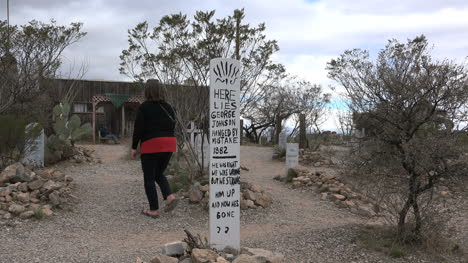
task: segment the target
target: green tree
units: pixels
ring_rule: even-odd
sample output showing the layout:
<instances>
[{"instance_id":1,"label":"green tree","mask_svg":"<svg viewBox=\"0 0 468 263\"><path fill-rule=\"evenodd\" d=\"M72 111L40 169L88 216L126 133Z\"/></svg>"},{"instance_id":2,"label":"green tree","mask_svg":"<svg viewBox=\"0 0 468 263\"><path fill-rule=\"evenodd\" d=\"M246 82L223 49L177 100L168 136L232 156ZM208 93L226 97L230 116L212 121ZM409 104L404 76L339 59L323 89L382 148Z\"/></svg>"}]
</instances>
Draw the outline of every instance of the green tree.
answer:
<instances>
[{"instance_id":1,"label":"green tree","mask_svg":"<svg viewBox=\"0 0 468 263\"><path fill-rule=\"evenodd\" d=\"M369 61L369 52L358 49L350 50L328 63L329 77L335 80L345 88L350 104L351 110L362 118L356 121L364 124L367 128L365 141L369 146L361 157L358 171L362 174L371 174L375 176L383 176L389 180L384 186L390 195L384 196L390 201L397 193L401 197L395 219L397 224L399 237L403 238L409 233L416 237L420 237L424 221L422 212L431 210L429 205L431 198L427 198L442 178L452 176L461 171L464 164L458 161L462 153L459 141L460 129L466 129L461 124L467 120L468 98L468 72L465 66L447 60L437 61L431 57L427 39L421 36L402 44L396 40L390 40L386 47L380 52L375 62ZM411 210L411 220L414 227L408 232L408 217Z\"/></svg>"},{"instance_id":2,"label":"green tree","mask_svg":"<svg viewBox=\"0 0 468 263\"><path fill-rule=\"evenodd\" d=\"M180 132L179 141L189 147L192 158L202 171L202 164L194 158L195 153L185 134L186 129L191 121L196 121L199 127L207 133L208 127L208 102L207 89L209 82L209 64L211 59L219 57L239 59L242 65L241 78L241 115L252 110L253 102L260 100L269 94L265 87L270 87L279 80L285 77L284 67L280 64L273 63L271 57L279 48L275 40L268 40L265 35L265 24L259 24L256 28L244 23L244 10L235 10L231 16L215 19L215 11L202 12L198 10L192 20L182 13L164 16L154 28L150 29L148 22L143 22L128 31L128 39L129 47L122 51L120 72L125 75L137 81L142 81L153 78L166 84L191 86L189 102L177 93L168 92L169 96L168 101L177 108L176 118Z\"/></svg>"}]
</instances>

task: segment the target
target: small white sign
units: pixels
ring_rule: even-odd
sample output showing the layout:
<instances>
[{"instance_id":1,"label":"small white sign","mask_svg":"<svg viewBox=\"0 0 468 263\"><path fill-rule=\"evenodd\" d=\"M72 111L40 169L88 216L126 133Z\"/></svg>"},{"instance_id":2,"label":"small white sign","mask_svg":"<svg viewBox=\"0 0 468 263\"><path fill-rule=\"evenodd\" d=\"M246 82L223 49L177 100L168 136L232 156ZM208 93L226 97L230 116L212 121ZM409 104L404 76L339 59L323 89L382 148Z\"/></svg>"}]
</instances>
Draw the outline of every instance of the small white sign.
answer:
<instances>
[{"instance_id":1,"label":"small white sign","mask_svg":"<svg viewBox=\"0 0 468 263\"><path fill-rule=\"evenodd\" d=\"M285 132L281 132L279 135L279 143L278 145L280 149L284 149L286 148L287 140L287 136Z\"/></svg>"},{"instance_id":2,"label":"small white sign","mask_svg":"<svg viewBox=\"0 0 468 263\"><path fill-rule=\"evenodd\" d=\"M203 160L203 166L206 167L208 166L210 157L209 156L209 150L210 150L209 146L209 142L206 133L202 142L202 137L201 133L195 137L195 141L194 145L196 154L197 154L198 160L201 163Z\"/></svg>"},{"instance_id":3,"label":"small white sign","mask_svg":"<svg viewBox=\"0 0 468 263\"><path fill-rule=\"evenodd\" d=\"M40 134L37 138L32 138L25 146L24 152L23 163L28 164L26 165L31 165L34 167L44 167L44 157L45 137L44 132L45 131L41 130ZM26 132L34 128L39 124L35 123L31 123L26 126Z\"/></svg>"},{"instance_id":4,"label":"small white sign","mask_svg":"<svg viewBox=\"0 0 468 263\"><path fill-rule=\"evenodd\" d=\"M209 221L210 243L211 247L216 249L221 250L228 246L238 249L240 249L240 136L240 114L239 110L240 104L240 65L239 61L232 59L217 58L210 61L210 120L209 124L210 128L210 163L209 167L210 183Z\"/></svg>"},{"instance_id":5,"label":"small white sign","mask_svg":"<svg viewBox=\"0 0 468 263\"><path fill-rule=\"evenodd\" d=\"M299 144L297 143L287 143L286 150L286 166L288 169L291 168L298 166L299 162Z\"/></svg>"}]
</instances>

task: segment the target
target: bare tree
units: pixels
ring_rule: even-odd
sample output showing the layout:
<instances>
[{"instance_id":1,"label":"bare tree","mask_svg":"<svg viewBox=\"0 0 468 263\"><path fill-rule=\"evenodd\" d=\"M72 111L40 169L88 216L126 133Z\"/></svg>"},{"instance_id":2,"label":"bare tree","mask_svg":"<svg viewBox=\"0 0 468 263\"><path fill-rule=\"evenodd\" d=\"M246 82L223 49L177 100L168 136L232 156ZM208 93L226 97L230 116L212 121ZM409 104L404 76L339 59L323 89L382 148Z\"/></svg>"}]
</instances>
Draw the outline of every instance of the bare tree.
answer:
<instances>
[{"instance_id":1,"label":"bare tree","mask_svg":"<svg viewBox=\"0 0 468 263\"><path fill-rule=\"evenodd\" d=\"M268 129L275 126L276 120L281 120L282 124L291 117L302 112L308 116L314 113L321 116L322 108L328 99L328 94L322 94L322 90L321 86L312 84L310 82L302 80L296 77L290 77L283 80L279 80L274 86L265 87L269 94L261 100L252 103L251 111L244 114L244 118L249 121L244 127L247 136L251 141L258 142L262 134Z\"/></svg>"},{"instance_id":2,"label":"bare tree","mask_svg":"<svg viewBox=\"0 0 468 263\"><path fill-rule=\"evenodd\" d=\"M20 27L14 26L8 26L6 22L0 20L0 113L16 112L22 113L25 105L33 101L40 92L40 87L39 83L42 78L49 78L54 77L61 64L61 55L66 48L81 39L87 33L81 32L82 23L72 23L69 27L56 25L53 20L48 24L36 21L32 21L28 24Z\"/></svg>"},{"instance_id":3,"label":"bare tree","mask_svg":"<svg viewBox=\"0 0 468 263\"><path fill-rule=\"evenodd\" d=\"M465 163L458 162L463 150L459 143L461 131L453 128L467 119L468 85L468 72L464 65L460 65L447 60L437 61L433 60L429 53L428 43L425 36L421 36L402 44L396 40L390 40L386 47L380 52L376 62L371 62L367 51L356 49L347 51L338 58L328 63L329 76L344 87L352 110L358 114L358 120L366 125L366 147L360 159L359 171L386 178L392 183L404 186L395 188L399 195L404 197L398 204L397 224L399 237L403 238L408 231L407 217L411 209L414 226L409 232L416 237L420 237L423 225L423 207L431 208L426 204L432 199L424 197L430 194L441 178L456 175Z\"/></svg>"}]
</instances>

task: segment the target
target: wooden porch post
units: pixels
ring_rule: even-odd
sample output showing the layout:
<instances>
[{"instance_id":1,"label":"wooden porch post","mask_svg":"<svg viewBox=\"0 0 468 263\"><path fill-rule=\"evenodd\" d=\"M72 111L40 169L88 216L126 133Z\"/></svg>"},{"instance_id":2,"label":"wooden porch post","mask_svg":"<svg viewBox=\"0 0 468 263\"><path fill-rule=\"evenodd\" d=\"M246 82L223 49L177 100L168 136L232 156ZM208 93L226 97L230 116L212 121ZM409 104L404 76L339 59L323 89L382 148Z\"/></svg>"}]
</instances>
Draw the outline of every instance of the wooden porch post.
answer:
<instances>
[{"instance_id":1,"label":"wooden porch post","mask_svg":"<svg viewBox=\"0 0 468 263\"><path fill-rule=\"evenodd\" d=\"M125 113L124 104L122 104L122 123L121 134L121 138L124 138L125 134L124 132L125 126Z\"/></svg>"},{"instance_id":2,"label":"wooden porch post","mask_svg":"<svg viewBox=\"0 0 468 263\"><path fill-rule=\"evenodd\" d=\"M93 134L93 143L96 144L96 104L95 99L93 96L92 103L93 110L92 115L93 113L92 118Z\"/></svg>"}]
</instances>

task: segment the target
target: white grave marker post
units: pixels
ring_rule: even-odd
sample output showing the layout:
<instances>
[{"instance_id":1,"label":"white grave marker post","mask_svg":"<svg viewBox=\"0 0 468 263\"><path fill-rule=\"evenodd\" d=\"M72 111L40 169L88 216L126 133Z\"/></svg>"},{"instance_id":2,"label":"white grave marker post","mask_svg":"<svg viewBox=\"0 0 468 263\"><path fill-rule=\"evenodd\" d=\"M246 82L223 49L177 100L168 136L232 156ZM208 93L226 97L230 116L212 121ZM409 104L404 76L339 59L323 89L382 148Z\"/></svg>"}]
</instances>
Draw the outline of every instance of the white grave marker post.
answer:
<instances>
[{"instance_id":1,"label":"white grave marker post","mask_svg":"<svg viewBox=\"0 0 468 263\"><path fill-rule=\"evenodd\" d=\"M212 248L223 249L228 246L238 249L240 248L240 145L239 137L240 133L239 129L240 121L239 113L240 99L240 65L239 61L232 59L217 58L210 61L210 160L209 170L210 178L209 228L210 244Z\"/></svg>"},{"instance_id":2,"label":"white grave marker post","mask_svg":"<svg viewBox=\"0 0 468 263\"><path fill-rule=\"evenodd\" d=\"M287 143L286 150L286 165L287 169L296 167L299 163L299 144L297 143Z\"/></svg>"},{"instance_id":3,"label":"white grave marker post","mask_svg":"<svg viewBox=\"0 0 468 263\"><path fill-rule=\"evenodd\" d=\"M285 132L281 132L279 135L279 140L278 145L280 149L284 149L286 148L287 140L287 136Z\"/></svg>"},{"instance_id":4,"label":"white grave marker post","mask_svg":"<svg viewBox=\"0 0 468 263\"><path fill-rule=\"evenodd\" d=\"M39 136L30 140L27 145L25 145L23 161L26 164L31 165L34 167L44 167L44 155L45 139L44 130L41 130ZM31 123L26 126L26 132L34 128L39 124L35 123Z\"/></svg>"},{"instance_id":5,"label":"white grave marker post","mask_svg":"<svg viewBox=\"0 0 468 263\"><path fill-rule=\"evenodd\" d=\"M203 164L206 168L209 162L209 143L206 133L204 136L204 140L202 143L202 134L200 133L195 137L195 141L194 145L195 149L199 162L202 162L202 153L203 155Z\"/></svg>"}]
</instances>

